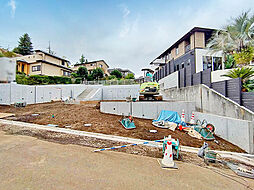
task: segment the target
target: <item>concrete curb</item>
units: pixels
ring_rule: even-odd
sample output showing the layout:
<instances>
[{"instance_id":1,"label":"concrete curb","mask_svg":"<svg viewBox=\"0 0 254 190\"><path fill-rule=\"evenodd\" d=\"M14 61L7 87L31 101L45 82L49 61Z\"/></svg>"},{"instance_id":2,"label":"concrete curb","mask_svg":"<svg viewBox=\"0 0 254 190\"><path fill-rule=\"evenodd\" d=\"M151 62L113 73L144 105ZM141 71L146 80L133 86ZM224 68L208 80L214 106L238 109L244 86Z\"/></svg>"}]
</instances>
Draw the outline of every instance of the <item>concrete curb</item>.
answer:
<instances>
[{"instance_id":1,"label":"concrete curb","mask_svg":"<svg viewBox=\"0 0 254 190\"><path fill-rule=\"evenodd\" d=\"M132 143L143 144L141 143L147 142L147 140L143 140L126 137L116 136L97 133L88 132L62 128L52 127L44 125L41 125L23 122L15 121L0 119L0 124L4 124L11 125L19 126L29 128L43 130L47 131L63 133L81 136L96 138L106 140L118 141L119 142ZM145 144L145 145L155 147L162 147L162 144L151 141L149 141L149 144Z\"/></svg>"}]
</instances>

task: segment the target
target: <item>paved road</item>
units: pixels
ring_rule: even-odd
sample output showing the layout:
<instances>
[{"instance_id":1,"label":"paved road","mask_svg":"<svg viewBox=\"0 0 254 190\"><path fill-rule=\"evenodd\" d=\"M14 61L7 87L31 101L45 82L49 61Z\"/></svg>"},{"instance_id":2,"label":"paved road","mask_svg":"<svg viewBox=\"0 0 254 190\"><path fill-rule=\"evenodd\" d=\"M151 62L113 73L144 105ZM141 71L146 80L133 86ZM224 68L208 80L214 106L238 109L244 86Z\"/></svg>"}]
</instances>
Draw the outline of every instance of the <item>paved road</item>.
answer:
<instances>
[{"instance_id":1,"label":"paved road","mask_svg":"<svg viewBox=\"0 0 254 190\"><path fill-rule=\"evenodd\" d=\"M115 152L109 152L93 153L91 148L74 145L65 145L44 141L32 137L22 136L6 135L0 130L0 189L8 190L11 189L16 190L57 189L64 189L68 190L75 189L79 190L88 189L119 189L123 190L128 189L154 189L158 190L163 189L239 189L245 189L243 186L210 170L189 164L178 162L179 170L164 170L160 168L157 159ZM253 181L248 180L251 185L254 185ZM228 171L231 175L231 171Z\"/></svg>"}]
</instances>

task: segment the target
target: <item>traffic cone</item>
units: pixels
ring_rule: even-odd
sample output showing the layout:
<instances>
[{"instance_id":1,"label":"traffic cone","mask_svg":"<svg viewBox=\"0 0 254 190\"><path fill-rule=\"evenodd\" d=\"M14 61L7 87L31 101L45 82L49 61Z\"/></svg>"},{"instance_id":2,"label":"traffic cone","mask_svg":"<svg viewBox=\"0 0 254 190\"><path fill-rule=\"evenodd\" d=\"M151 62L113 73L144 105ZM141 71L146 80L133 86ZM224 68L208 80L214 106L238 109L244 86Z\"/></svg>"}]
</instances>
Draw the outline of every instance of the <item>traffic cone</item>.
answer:
<instances>
[{"instance_id":1,"label":"traffic cone","mask_svg":"<svg viewBox=\"0 0 254 190\"><path fill-rule=\"evenodd\" d=\"M193 112L189 123L191 124L195 124L195 121L194 114Z\"/></svg>"},{"instance_id":2,"label":"traffic cone","mask_svg":"<svg viewBox=\"0 0 254 190\"><path fill-rule=\"evenodd\" d=\"M172 147L171 135L169 135L168 138L163 139L167 142L166 147L164 153L163 159L161 160L159 160L159 162L162 168L173 168L177 169L177 167L174 162L173 160L173 156Z\"/></svg>"},{"instance_id":3,"label":"traffic cone","mask_svg":"<svg viewBox=\"0 0 254 190\"><path fill-rule=\"evenodd\" d=\"M185 114L184 109L182 112L181 121L184 122L185 122Z\"/></svg>"}]
</instances>

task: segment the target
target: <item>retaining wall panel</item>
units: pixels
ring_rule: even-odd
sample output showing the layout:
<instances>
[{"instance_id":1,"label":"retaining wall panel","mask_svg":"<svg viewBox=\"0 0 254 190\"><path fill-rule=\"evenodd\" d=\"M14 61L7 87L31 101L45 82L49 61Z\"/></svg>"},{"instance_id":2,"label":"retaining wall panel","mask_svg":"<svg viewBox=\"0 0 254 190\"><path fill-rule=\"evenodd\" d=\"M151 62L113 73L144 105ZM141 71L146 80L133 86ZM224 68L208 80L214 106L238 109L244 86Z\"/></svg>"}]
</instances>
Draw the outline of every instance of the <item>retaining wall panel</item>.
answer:
<instances>
[{"instance_id":1,"label":"retaining wall panel","mask_svg":"<svg viewBox=\"0 0 254 190\"><path fill-rule=\"evenodd\" d=\"M135 102L132 107L132 112L134 117L143 118L144 117L143 114L143 107L141 102Z\"/></svg>"},{"instance_id":2,"label":"retaining wall panel","mask_svg":"<svg viewBox=\"0 0 254 190\"><path fill-rule=\"evenodd\" d=\"M143 118L148 119L156 119L158 116L158 111L157 109L158 107L155 103L151 102L145 102L147 103L143 103L142 106L143 114Z\"/></svg>"},{"instance_id":3,"label":"retaining wall panel","mask_svg":"<svg viewBox=\"0 0 254 190\"><path fill-rule=\"evenodd\" d=\"M10 105L10 100L11 102L10 97L11 88L10 90L10 84L1 84L0 89L0 104L3 105Z\"/></svg>"},{"instance_id":4,"label":"retaining wall panel","mask_svg":"<svg viewBox=\"0 0 254 190\"><path fill-rule=\"evenodd\" d=\"M204 113L196 112L194 112L196 119L200 119L201 120L206 119L208 123L212 123L215 127L215 134L232 143L238 146L243 149L249 153L253 153L253 132L254 122L243 120L236 119L228 117L224 117L216 115Z\"/></svg>"},{"instance_id":5,"label":"retaining wall panel","mask_svg":"<svg viewBox=\"0 0 254 190\"><path fill-rule=\"evenodd\" d=\"M130 111L131 106L129 102L118 102L117 105L117 115L121 115L128 116L130 114L131 110Z\"/></svg>"}]
</instances>

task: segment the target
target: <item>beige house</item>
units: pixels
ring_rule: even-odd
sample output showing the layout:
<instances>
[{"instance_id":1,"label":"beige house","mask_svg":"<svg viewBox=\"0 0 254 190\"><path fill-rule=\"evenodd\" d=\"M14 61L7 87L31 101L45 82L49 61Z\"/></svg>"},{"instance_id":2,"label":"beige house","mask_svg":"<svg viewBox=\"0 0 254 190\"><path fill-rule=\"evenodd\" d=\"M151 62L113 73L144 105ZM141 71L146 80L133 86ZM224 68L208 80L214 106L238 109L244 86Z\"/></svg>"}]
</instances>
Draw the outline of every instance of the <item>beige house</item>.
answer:
<instances>
[{"instance_id":1,"label":"beige house","mask_svg":"<svg viewBox=\"0 0 254 190\"><path fill-rule=\"evenodd\" d=\"M72 69L68 68L69 64L69 61L67 60L51 54L40 50L35 50L35 53L31 55L22 56L17 59L17 65L18 71L24 72L28 75L39 75L58 76L68 76L72 73Z\"/></svg>"},{"instance_id":2,"label":"beige house","mask_svg":"<svg viewBox=\"0 0 254 190\"><path fill-rule=\"evenodd\" d=\"M98 60L96 61L87 62L83 64L79 64L73 65L75 66L71 69L74 71L77 71L79 67L83 66L87 68L88 72L88 74L90 74L93 72L91 71L97 68L101 68L104 72L105 76L109 76L110 75L108 71L109 66L108 65L104 60Z\"/></svg>"}]
</instances>

